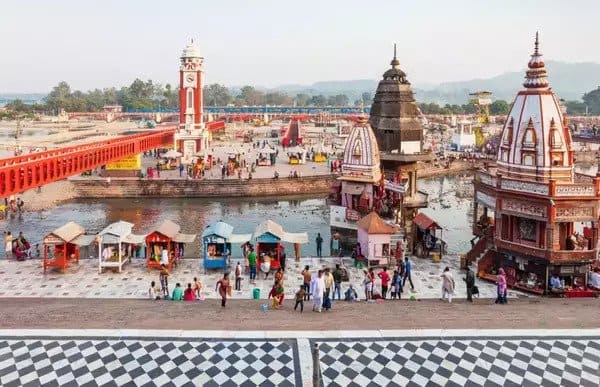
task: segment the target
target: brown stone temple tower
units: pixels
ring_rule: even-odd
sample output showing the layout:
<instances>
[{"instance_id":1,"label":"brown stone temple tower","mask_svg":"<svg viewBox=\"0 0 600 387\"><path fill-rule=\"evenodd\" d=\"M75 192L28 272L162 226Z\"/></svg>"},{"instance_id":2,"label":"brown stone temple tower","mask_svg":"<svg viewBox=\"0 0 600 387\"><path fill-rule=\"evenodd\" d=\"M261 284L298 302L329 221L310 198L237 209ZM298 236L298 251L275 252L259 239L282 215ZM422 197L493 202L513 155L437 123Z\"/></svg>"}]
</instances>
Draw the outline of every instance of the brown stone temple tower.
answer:
<instances>
[{"instance_id":1,"label":"brown stone temple tower","mask_svg":"<svg viewBox=\"0 0 600 387\"><path fill-rule=\"evenodd\" d=\"M431 154L423 152L423 129L421 123L421 113L416 103L412 89L404 71L400 69L396 53L396 45L394 45L394 56L391 62L391 68L386 71L378 85L370 112L369 122L374 131L380 151L381 164L388 176L394 174L395 180L403 184L405 191L401 213L401 223L404 227L409 251L413 248L412 238L413 232L412 221L420 208L428 207L428 195L417 190L417 162L431 160Z\"/></svg>"}]
</instances>

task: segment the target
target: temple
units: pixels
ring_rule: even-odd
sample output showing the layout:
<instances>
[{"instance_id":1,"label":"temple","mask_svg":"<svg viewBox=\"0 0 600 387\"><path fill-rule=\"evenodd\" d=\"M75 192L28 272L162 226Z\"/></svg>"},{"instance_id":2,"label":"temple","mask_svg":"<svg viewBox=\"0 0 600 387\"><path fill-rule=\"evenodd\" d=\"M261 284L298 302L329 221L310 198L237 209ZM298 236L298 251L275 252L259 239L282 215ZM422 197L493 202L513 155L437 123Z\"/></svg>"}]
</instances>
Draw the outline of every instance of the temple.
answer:
<instances>
[{"instance_id":1,"label":"temple","mask_svg":"<svg viewBox=\"0 0 600 387\"><path fill-rule=\"evenodd\" d=\"M394 56L390 63L391 67L383 74L383 78L378 85L370 112L370 117L369 121L374 131L381 154L381 163L384 169L393 173L395 182L401 185L403 193L401 223L404 227L409 249L413 248L412 238L413 234L412 221L420 208L425 208L428 204L428 195L417 190L417 162L431 160L431 154L423 152L423 129L421 123L421 113L417 105L411 86L404 71L400 69L396 51L396 45L394 45Z\"/></svg>"},{"instance_id":2,"label":"temple","mask_svg":"<svg viewBox=\"0 0 600 387\"><path fill-rule=\"evenodd\" d=\"M506 120L501 137L496 167L481 170L476 174L473 221L473 232L478 240L467 255L467 261L478 261L478 273L481 278L495 280L498 268L505 268L509 287L541 294L549 292L549 277L557 274L565 284L565 291L574 294L585 294L589 267L598 254L598 224L600 197L600 174L589 176L576 173L570 134L558 100L549 86L546 69L539 48L539 41L536 33L535 48L528 65L523 90L518 93Z\"/></svg>"}]
</instances>

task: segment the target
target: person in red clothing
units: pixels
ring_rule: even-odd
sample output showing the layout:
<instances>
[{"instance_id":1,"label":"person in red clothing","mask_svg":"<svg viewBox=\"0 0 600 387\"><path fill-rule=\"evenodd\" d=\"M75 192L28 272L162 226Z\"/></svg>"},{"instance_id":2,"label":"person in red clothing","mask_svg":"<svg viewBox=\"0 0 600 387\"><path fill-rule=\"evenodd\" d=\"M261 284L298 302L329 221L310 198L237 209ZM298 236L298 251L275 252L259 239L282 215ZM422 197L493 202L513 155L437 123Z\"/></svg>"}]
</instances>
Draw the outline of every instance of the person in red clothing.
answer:
<instances>
[{"instance_id":1,"label":"person in red clothing","mask_svg":"<svg viewBox=\"0 0 600 387\"><path fill-rule=\"evenodd\" d=\"M388 275L387 271L387 267L384 267L382 271L378 273L378 277L381 279L382 297L384 300L386 297L387 292L390 279L389 273Z\"/></svg>"},{"instance_id":2,"label":"person in red clothing","mask_svg":"<svg viewBox=\"0 0 600 387\"><path fill-rule=\"evenodd\" d=\"M184 301L194 301L195 299L194 291L192 288L192 284L190 283L188 283L187 287L184 292L184 298L183 296Z\"/></svg>"}]
</instances>

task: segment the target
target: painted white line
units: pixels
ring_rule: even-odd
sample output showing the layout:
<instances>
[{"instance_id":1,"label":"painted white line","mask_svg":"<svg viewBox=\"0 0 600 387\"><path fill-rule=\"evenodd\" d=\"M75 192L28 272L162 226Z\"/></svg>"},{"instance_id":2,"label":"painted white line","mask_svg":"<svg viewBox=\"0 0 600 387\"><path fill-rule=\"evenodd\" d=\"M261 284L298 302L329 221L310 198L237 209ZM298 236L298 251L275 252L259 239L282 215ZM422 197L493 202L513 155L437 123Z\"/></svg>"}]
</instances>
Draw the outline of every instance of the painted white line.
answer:
<instances>
[{"instance_id":1,"label":"painted white line","mask_svg":"<svg viewBox=\"0 0 600 387\"><path fill-rule=\"evenodd\" d=\"M305 339L365 338L416 337L434 337L439 338L460 336L461 337L504 337L527 336L541 337L564 336L576 336L580 337L593 336L600 336L600 328L593 329L431 329L385 330L297 331L235 331L213 330L154 330L132 329L0 329L0 336L9 337L27 337L37 336L60 337L102 337L113 338L144 337L152 338L169 337L219 339Z\"/></svg>"},{"instance_id":2,"label":"painted white line","mask_svg":"<svg viewBox=\"0 0 600 387\"><path fill-rule=\"evenodd\" d=\"M312 354L309 340L306 338L297 339L299 363L300 363L301 378L303 382L303 386L312 386L313 370L313 365Z\"/></svg>"}]
</instances>

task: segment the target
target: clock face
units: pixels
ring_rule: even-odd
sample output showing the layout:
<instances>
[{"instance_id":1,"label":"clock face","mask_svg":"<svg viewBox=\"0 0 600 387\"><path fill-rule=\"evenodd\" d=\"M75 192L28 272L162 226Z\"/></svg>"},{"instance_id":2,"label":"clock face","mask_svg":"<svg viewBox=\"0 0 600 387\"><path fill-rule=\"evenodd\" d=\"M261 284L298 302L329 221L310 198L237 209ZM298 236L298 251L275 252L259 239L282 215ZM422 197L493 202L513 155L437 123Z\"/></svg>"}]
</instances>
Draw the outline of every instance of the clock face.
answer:
<instances>
[{"instance_id":1,"label":"clock face","mask_svg":"<svg viewBox=\"0 0 600 387\"><path fill-rule=\"evenodd\" d=\"M185 75L185 82L186 86L194 86L195 80L195 74L191 73Z\"/></svg>"}]
</instances>

